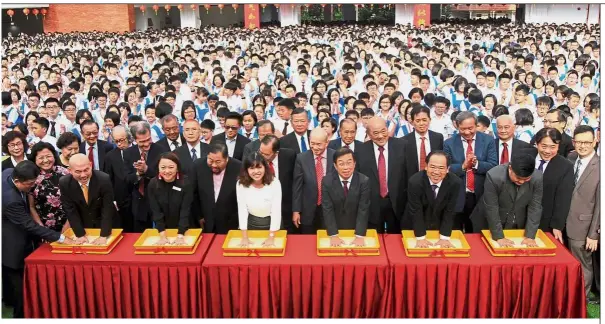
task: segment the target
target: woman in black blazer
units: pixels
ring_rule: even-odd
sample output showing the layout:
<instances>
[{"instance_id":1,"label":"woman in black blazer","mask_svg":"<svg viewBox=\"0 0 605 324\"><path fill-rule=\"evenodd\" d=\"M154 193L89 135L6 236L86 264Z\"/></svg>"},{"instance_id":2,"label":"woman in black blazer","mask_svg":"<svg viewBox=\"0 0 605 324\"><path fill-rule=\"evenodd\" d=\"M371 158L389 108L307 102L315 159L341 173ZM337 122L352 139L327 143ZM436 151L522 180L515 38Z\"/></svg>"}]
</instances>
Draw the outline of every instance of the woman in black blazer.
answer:
<instances>
[{"instance_id":1,"label":"woman in black blazer","mask_svg":"<svg viewBox=\"0 0 605 324\"><path fill-rule=\"evenodd\" d=\"M25 153L28 148L27 140L25 135L19 132L15 131L8 131L3 137L2 144L2 148L3 152L9 156L4 160L2 161L1 166L2 172L6 169L13 168L20 162L27 159L26 153Z\"/></svg>"},{"instance_id":2,"label":"woman in black blazer","mask_svg":"<svg viewBox=\"0 0 605 324\"><path fill-rule=\"evenodd\" d=\"M148 199L150 206L155 227L160 233L161 238L155 245L163 245L170 244L166 236L166 228L178 228L178 235L174 244L179 245L185 245L184 234L188 228L189 224L190 210L193 198L193 187L190 181L182 176L180 170L180 163L176 154L172 152L166 152L161 155L158 162L158 175L151 180L148 187Z\"/></svg>"}]
</instances>

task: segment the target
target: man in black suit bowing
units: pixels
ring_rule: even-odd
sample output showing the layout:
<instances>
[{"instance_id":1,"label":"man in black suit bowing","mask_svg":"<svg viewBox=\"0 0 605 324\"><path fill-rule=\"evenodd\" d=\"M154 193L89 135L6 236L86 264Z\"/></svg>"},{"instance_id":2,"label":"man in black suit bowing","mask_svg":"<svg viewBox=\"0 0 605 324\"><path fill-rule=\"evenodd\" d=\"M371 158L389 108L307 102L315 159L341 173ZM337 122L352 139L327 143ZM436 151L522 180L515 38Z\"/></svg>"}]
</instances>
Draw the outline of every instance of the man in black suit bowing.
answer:
<instances>
[{"instance_id":1,"label":"man in black suit bowing","mask_svg":"<svg viewBox=\"0 0 605 324\"><path fill-rule=\"evenodd\" d=\"M292 214L292 192L294 165L295 165L296 155L292 150L285 148L281 148L279 139L274 135L270 134L263 137L258 151L267 161L269 166L278 177L282 190L282 226L290 233L294 233L294 227L291 220Z\"/></svg>"},{"instance_id":2,"label":"man in black suit bowing","mask_svg":"<svg viewBox=\"0 0 605 324\"><path fill-rule=\"evenodd\" d=\"M512 161L512 157L520 153L521 151L532 147L531 145L523 141L514 138L515 128L512 116L508 115L501 115L496 119L497 131L497 137L495 140L495 144L498 150L498 156L499 164L505 164Z\"/></svg>"},{"instance_id":3,"label":"man in black suit bowing","mask_svg":"<svg viewBox=\"0 0 605 324\"><path fill-rule=\"evenodd\" d=\"M135 122L130 127L132 134L137 144L125 150L124 155L124 163L127 171L126 180L132 188L132 212L134 216L134 232L141 233L145 230L152 227L151 215L148 202L146 196L147 187L151 179L158 174L157 166L160 154L167 151L165 147L151 141L151 130L149 124L145 122Z\"/></svg>"},{"instance_id":4,"label":"man in black suit bowing","mask_svg":"<svg viewBox=\"0 0 605 324\"><path fill-rule=\"evenodd\" d=\"M280 147L289 149L293 150L296 154L303 153L310 150L310 131L308 130L309 124L308 114L306 110L301 108L295 108L291 115L291 123L294 131L284 136L280 139Z\"/></svg>"},{"instance_id":5,"label":"man in black suit bowing","mask_svg":"<svg viewBox=\"0 0 605 324\"><path fill-rule=\"evenodd\" d=\"M166 152L175 150L179 147L183 145L185 141L180 131L179 123L177 118L174 114L169 114L164 116L160 118L160 123L165 136L155 143L163 147Z\"/></svg>"},{"instance_id":6,"label":"man in black suit bowing","mask_svg":"<svg viewBox=\"0 0 605 324\"><path fill-rule=\"evenodd\" d=\"M98 139L99 131L99 126L94 120L85 120L80 125L84 141L80 145L79 153L85 154L93 165L93 170L103 170L105 161L106 154L110 152L114 146L105 141Z\"/></svg>"},{"instance_id":7,"label":"man in black suit bowing","mask_svg":"<svg viewBox=\"0 0 605 324\"><path fill-rule=\"evenodd\" d=\"M195 184L201 209L201 219L197 220L203 228L204 233L226 234L229 230L237 230L239 225L238 216L238 207L236 191L236 185L242 164L239 160L229 157L226 144L221 143L210 144L208 153L205 159L198 159L193 162L191 177Z\"/></svg>"},{"instance_id":8,"label":"man in black suit bowing","mask_svg":"<svg viewBox=\"0 0 605 324\"><path fill-rule=\"evenodd\" d=\"M90 243L97 245L101 245L105 244L112 231L112 221L115 212L114 197L112 184L108 175L102 171L92 170L91 164L85 155L81 154L76 154L70 158L69 163L71 174L63 176L59 181L59 188L62 193L61 198L61 202L64 209L70 225L77 237L76 245L90 242L86 236L85 228L101 228L100 236Z\"/></svg>"},{"instance_id":9,"label":"man in black suit bowing","mask_svg":"<svg viewBox=\"0 0 605 324\"><path fill-rule=\"evenodd\" d=\"M355 139L357 132L357 123L351 119L346 118L340 121L339 130L340 138L330 141L327 147L336 151L341 148L347 148L354 152L357 147L363 143Z\"/></svg>"},{"instance_id":10,"label":"man in black suit bowing","mask_svg":"<svg viewBox=\"0 0 605 324\"><path fill-rule=\"evenodd\" d=\"M340 246L345 243L338 235L338 229L354 229L356 238L351 242L356 246L364 246L364 238L367 228L370 209L370 186L368 177L356 171L355 168L356 163L354 154L352 150L347 148L340 148L334 154L334 165L336 171L324 177L322 184L322 205L323 213L328 235L330 236L331 246Z\"/></svg>"},{"instance_id":11,"label":"man in black suit bowing","mask_svg":"<svg viewBox=\"0 0 605 324\"><path fill-rule=\"evenodd\" d=\"M195 120L188 120L183 123L183 135L185 139L185 143L174 151L178 157L181 165L181 172L186 175L190 174L194 161L201 158L205 158L208 151L209 145L201 142L201 125Z\"/></svg>"},{"instance_id":12,"label":"man in black suit bowing","mask_svg":"<svg viewBox=\"0 0 605 324\"><path fill-rule=\"evenodd\" d=\"M125 150L131 146L132 138L123 125L117 125L112 130L112 138L117 147L107 154L104 166L103 172L107 173L113 186L114 197L117 207L117 211L116 216L112 222L113 228L121 228L126 232L133 232L133 226L132 207L131 203L132 187L126 180L127 173L124 164L124 159L123 157Z\"/></svg>"},{"instance_id":13,"label":"man in black suit bowing","mask_svg":"<svg viewBox=\"0 0 605 324\"><path fill-rule=\"evenodd\" d=\"M243 157L247 157L250 153L259 151L260 146L262 140L265 136L274 134L275 130L274 126L272 122L268 120L260 120L257 124L258 139L251 142L245 145L243 155Z\"/></svg>"},{"instance_id":14,"label":"man in black suit bowing","mask_svg":"<svg viewBox=\"0 0 605 324\"><path fill-rule=\"evenodd\" d=\"M323 177L334 171L333 158L334 151L327 148L328 140L328 134L322 128L317 128L311 131L310 140L311 150L297 155L294 170L293 183L292 220L295 226L301 229L301 234L316 234L317 230L325 228L322 212L322 195L321 186Z\"/></svg>"},{"instance_id":15,"label":"man in black suit bowing","mask_svg":"<svg viewBox=\"0 0 605 324\"><path fill-rule=\"evenodd\" d=\"M426 169L416 173L410 177L408 185L408 199L405 212L406 218L412 220L412 227L417 240L416 247L424 248L434 245L426 239L426 230L439 230L440 240L434 244L445 248L454 247L449 240L454 223L456 213L455 209L461 186L461 180L453 173L449 172L449 159L443 151L438 150L430 152L426 159Z\"/></svg>"},{"instance_id":16,"label":"man in black suit bowing","mask_svg":"<svg viewBox=\"0 0 605 324\"><path fill-rule=\"evenodd\" d=\"M385 119L374 117L367 122L367 132L370 140L359 146L356 151L357 162L359 171L370 179L371 193L370 217L368 223L368 228L376 229L380 233L384 233L386 224L386 232L390 234L400 233L401 229L400 223L406 203L407 197L405 178L407 179L405 166L406 162L406 153L403 139L389 138Z\"/></svg>"},{"instance_id":17,"label":"man in black suit bowing","mask_svg":"<svg viewBox=\"0 0 605 324\"><path fill-rule=\"evenodd\" d=\"M211 144L217 143L221 143L226 145L230 157L239 160L241 163L243 156L243 151L246 144L250 143L250 139L238 133L238 132L242 125L242 117L239 113L235 112L230 112L225 119L225 127L224 125L225 133L223 134L219 134L212 137Z\"/></svg>"}]
</instances>

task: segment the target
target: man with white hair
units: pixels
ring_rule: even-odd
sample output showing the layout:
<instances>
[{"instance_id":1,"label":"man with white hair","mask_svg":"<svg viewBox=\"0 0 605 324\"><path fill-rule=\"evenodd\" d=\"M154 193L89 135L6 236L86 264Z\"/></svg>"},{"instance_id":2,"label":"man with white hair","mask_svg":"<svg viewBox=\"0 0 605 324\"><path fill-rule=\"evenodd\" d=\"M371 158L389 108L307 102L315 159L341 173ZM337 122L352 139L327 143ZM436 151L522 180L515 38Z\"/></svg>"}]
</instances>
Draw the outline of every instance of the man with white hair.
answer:
<instances>
[{"instance_id":1,"label":"man with white hair","mask_svg":"<svg viewBox=\"0 0 605 324\"><path fill-rule=\"evenodd\" d=\"M517 153L526 148L531 148L532 146L525 142L514 138L515 126L511 115L501 115L496 119L497 131L497 136L495 140L495 144L498 150L498 164L502 164L509 163L512 159L513 153Z\"/></svg>"},{"instance_id":2,"label":"man with white hair","mask_svg":"<svg viewBox=\"0 0 605 324\"><path fill-rule=\"evenodd\" d=\"M109 175L113 186L115 202L118 211L112 225L116 228L123 228L127 233L133 230L132 226L131 195L131 191L126 180L126 171L124 167L124 151L132 145L132 136L123 125L118 125L113 128L111 136L117 147L107 154L104 166L103 171Z\"/></svg>"}]
</instances>

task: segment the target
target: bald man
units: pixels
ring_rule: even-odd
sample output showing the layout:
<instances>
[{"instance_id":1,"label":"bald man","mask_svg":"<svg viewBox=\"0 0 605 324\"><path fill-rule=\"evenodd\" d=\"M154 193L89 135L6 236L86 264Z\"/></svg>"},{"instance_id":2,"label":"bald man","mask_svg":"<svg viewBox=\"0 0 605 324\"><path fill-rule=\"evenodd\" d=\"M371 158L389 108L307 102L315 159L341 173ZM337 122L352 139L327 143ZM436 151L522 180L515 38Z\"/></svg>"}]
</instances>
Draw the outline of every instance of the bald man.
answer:
<instances>
[{"instance_id":1,"label":"bald man","mask_svg":"<svg viewBox=\"0 0 605 324\"><path fill-rule=\"evenodd\" d=\"M69 163L71 174L62 177L59 181L59 186L61 193L61 202L68 219L69 223L75 234L76 238L76 244L91 243L97 245L102 245L107 243L107 239L110 235L112 230L112 221L116 208L114 204L114 195L111 181L109 176L101 171L93 170L91 164L86 155L82 154L76 154L70 158ZM101 228L100 237L93 240L87 237L85 230L94 228Z\"/></svg>"},{"instance_id":2,"label":"bald man","mask_svg":"<svg viewBox=\"0 0 605 324\"><path fill-rule=\"evenodd\" d=\"M334 150L327 148L328 142L328 134L322 128L314 128L310 134L310 150L297 155L294 170L292 195L292 208L293 214L292 218L295 228L299 229L302 234L316 234L317 230L326 228L324 223L322 209L321 185L323 178L328 174L335 171L333 163L333 158Z\"/></svg>"},{"instance_id":3,"label":"bald man","mask_svg":"<svg viewBox=\"0 0 605 324\"><path fill-rule=\"evenodd\" d=\"M501 115L496 120L496 124L497 136L495 140L495 144L498 150L498 160L499 164L509 163L512 159L513 154L518 154L521 150L532 147L531 145L523 141L514 138L515 131L515 127L513 119L511 115Z\"/></svg>"},{"instance_id":4,"label":"bald man","mask_svg":"<svg viewBox=\"0 0 605 324\"><path fill-rule=\"evenodd\" d=\"M375 229L380 233L386 233L393 234L400 233L401 229L412 229L411 220L402 219L407 199L407 184L404 179L408 178L406 174L406 156L404 146L404 140L399 138L389 138L388 131L385 120L379 117L373 117L367 123L366 131L370 140L360 145L355 151L358 168L360 172L369 178L371 193L370 216L368 220L368 228Z\"/></svg>"}]
</instances>

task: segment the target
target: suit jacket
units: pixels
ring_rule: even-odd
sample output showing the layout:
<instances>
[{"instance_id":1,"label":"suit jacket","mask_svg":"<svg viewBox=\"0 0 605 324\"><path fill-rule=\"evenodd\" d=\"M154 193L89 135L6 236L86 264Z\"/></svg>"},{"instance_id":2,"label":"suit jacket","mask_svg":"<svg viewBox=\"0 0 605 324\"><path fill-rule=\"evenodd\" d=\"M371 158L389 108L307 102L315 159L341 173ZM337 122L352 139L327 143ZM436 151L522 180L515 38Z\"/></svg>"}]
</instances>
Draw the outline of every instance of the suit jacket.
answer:
<instances>
[{"instance_id":1,"label":"suit jacket","mask_svg":"<svg viewBox=\"0 0 605 324\"><path fill-rule=\"evenodd\" d=\"M88 204L86 201L79 183L74 179L72 175L64 175L59 181L59 188L62 193L61 198L61 202L71 227L78 238L86 235L85 228L101 228L100 235L104 237L110 236L112 228L112 220L116 211L113 203L114 197L112 184L109 176L105 173L101 171L93 170L88 189Z\"/></svg>"},{"instance_id":2,"label":"suit jacket","mask_svg":"<svg viewBox=\"0 0 605 324\"><path fill-rule=\"evenodd\" d=\"M150 181L148 190L150 206L155 227L160 232L169 229L178 228L178 234L184 234L189 226L189 221L194 189L189 178L180 178L171 183L167 183L155 177Z\"/></svg>"},{"instance_id":3,"label":"suit jacket","mask_svg":"<svg viewBox=\"0 0 605 324\"><path fill-rule=\"evenodd\" d=\"M250 143L250 139L249 139L242 135L238 133L236 137L236 142L233 154L233 157L241 162L243 159L243 154L244 148L246 144ZM212 137L210 144L219 143L226 144L226 134L222 133Z\"/></svg>"},{"instance_id":4,"label":"suit jacket","mask_svg":"<svg viewBox=\"0 0 605 324\"><path fill-rule=\"evenodd\" d=\"M108 153L114 149L113 145L103 140L97 140L98 150L98 160L99 164L98 168L99 170L103 170L104 168L105 158L107 154ZM86 150L86 141L83 141L80 145L79 152L88 156L88 152Z\"/></svg>"},{"instance_id":5,"label":"suit jacket","mask_svg":"<svg viewBox=\"0 0 605 324\"><path fill-rule=\"evenodd\" d=\"M336 138L338 139L331 140L328 145L328 148L332 149L335 151L345 146L342 145L342 141L340 138ZM354 145L355 151L362 143L363 145L363 142L356 140L354 140Z\"/></svg>"},{"instance_id":6,"label":"suit jacket","mask_svg":"<svg viewBox=\"0 0 605 324\"><path fill-rule=\"evenodd\" d=\"M474 154L477 158L478 162L477 169L474 169L474 173L475 195L478 201L482 196L484 189L485 176L488 171L499 164L498 154L498 150L492 137L483 133L477 132L476 135ZM462 169L462 165L466 157L466 153L462 141L463 140L460 134L456 134L444 142L444 151L449 156L450 162L450 171L457 175L462 180L457 209L458 213L462 211L464 205L466 189L466 172Z\"/></svg>"},{"instance_id":7,"label":"suit jacket","mask_svg":"<svg viewBox=\"0 0 605 324\"><path fill-rule=\"evenodd\" d=\"M461 180L450 171L443 180L438 190L437 197L434 197L433 190L426 171L419 171L410 177L408 185L408 201L405 212L406 223L411 223L416 237L426 236L426 230L439 230L440 234L446 236L451 236L452 229L455 215L455 209L459 194Z\"/></svg>"},{"instance_id":8,"label":"suit jacket","mask_svg":"<svg viewBox=\"0 0 605 324\"><path fill-rule=\"evenodd\" d=\"M12 269L22 269L24 265L24 259L35 249L33 239L38 238L53 242L59 240L60 233L53 231L34 222L29 210L29 206L26 202L25 193L22 193L17 189L12 180L12 169L8 169L2 172L2 265Z\"/></svg>"},{"instance_id":9,"label":"suit jacket","mask_svg":"<svg viewBox=\"0 0 605 324\"><path fill-rule=\"evenodd\" d=\"M512 147L512 152L510 160L512 160L512 158L520 153L525 150L532 148L532 145L531 145L524 141L516 139L513 138ZM500 153L500 147L499 149L500 142L499 138L497 138L493 141L495 141L495 145L497 154L498 164L500 164L501 158L499 151Z\"/></svg>"},{"instance_id":10,"label":"suit jacket","mask_svg":"<svg viewBox=\"0 0 605 324\"><path fill-rule=\"evenodd\" d=\"M338 234L338 229L354 229L356 235L362 236L366 236L370 207L370 191L369 178L362 174L356 171L353 174L348 184L348 194L345 198L343 185L337 172L333 172L322 179L322 205L324 221L326 226L328 235L332 236Z\"/></svg>"},{"instance_id":11,"label":"suit jacket","mask_svg":"<svg viewBox=\"0 0 605 324\"><path fill-rule=\"evenodd\" d=\"M167 152L173 151L173 147L172 145L168 143L168 139L165 135L164 138L163 138L156 142L156 144L162 147L163 147L164 151ZM180 137L182 145L178 147L184 146L183 145L187 142L186 141L182 134L179 134Z\"/></svg>"},{"instance_id":12,"label":"suit jacket","mask_svg":"<svg viewBox=\"0 0 605 324\"><path fill-rule=\"evenodd\" d=\"M492 168L486 175L484 195L479 201L470 217L473 223L473 228L478 230L489 228L494 241L503 238L503 229L525 229L525 236L534 239L540 224L540 219L542 214L543 176L539 170L534 170L530 180L519 187L510 180L508 169L509 163Z\"/></svg>"},{"instance_id":13,"label":"suit jacket","mask_svg":"<svg viewBox=\"0 0 605 324\"><path fill-rule=\"evenodd\" d=\"M225 172L217 200L215 201L213 174L205 159L199 159L194 162L190 178L195 182L195 187L201 207L201 214L199 218L204 219L205 223L203 231L207 233L225 234L230 230L237 230L239 225L238 216L238 208L236 190L236 185L242 164L239 160L233 158L229 158L226 167Z\"/></svg>"},{"instance_id":14,"label":"suit jacket","mask_svg":"<svg viewBox=\"0 0 605 324\"><path fill-rule=\"evenodd\" d=\"M573 190L574 190L574 175L573 164L567 159L560 155L556 155L547 165L543 175L543 196L542 205L543 211L539 229L550 232L554 229L563 230L569 213ZM526 151L534 157L538 154L537 149L531 148Z\"/></svg>"},{"instance_id":15,"label":"suit jacket","mask_svg":"<svg viewBox=\"0 0 605 324\"><path fill-rule=\"evenodd\" d=\"M181 172L185 175L189 175L193 166L193 162L189 148L188 144L184 143L186 144L179 146L174 152L178 157L180 162L181 168ZM198 159L205 159L205 157L208 153L209 149L209 145L205 143L200 142L200 148L201 152L196 152Z\"/></svg>"},{"instance_id":16,"label":"suit jacket","mask_svg":"<svg viewBox=\"0 0 605 324\"><path fill-rule=\"evenodd\" d=\"M287 148L292 150L297 154L301 153L299 142L296 136L295 132L292 132L284 136L280 139L280 148ZM306 135L306 139L309 144L309 145L306 150L310 150L310 132L312 131L308 130Z\"/></svg>"},{"instance_id":17,"label":"suit jacket","mask_svg":"<svg viewBox=\"0 0 605 324\"><path fill-rule=\"evenodd\" d=\"M402 219L407 199L407 182L404 182L407 178L405 165L407 153L405 150L404 140L400 138L389 138L387 147L388 151L387 173L388 198L389 196L396 219ZM371 194L370 197L371 202L369 223L376 225L380 225L380 186L378 174L377 158L375 154L374 145L373 141L367 141L360 145L355 151L358 171L368 177L370 181Z\"/></svg>"},{"instance_id":18,"label":"suit jacket","mask_svg":"<svg viewBox=\"0 0 605 324\"><path fill-rule=\"evenodd\" d=\"M282 189L282 226L286 220L291 224L292 214L292 202L293 196L292 192L293 184L294 168L296 160L296 153L290 149L284 148L280 148L278 155L278 176Z\"/></svg>"},{"instance_id":19,"label":"suit jacket","mask_svg":"<svg viewBox=\"0 0 605 324\"><path fill-rule=\"evenodd\" d=\"M260 147L260 140L254 140L244 146L243 155L244 156L248 156L250 153L258 151Z\"/></svg>"},{"instance_id":20,"label":"suit jacket","mask_svg":"<svg viewBox=\"0 0 605 324\"><path fill-rule=\"evenodd\" d=\"M406 147L406 174L408 178L404 180L408 182L410 177L416 173L423 170L419 170L419 158L417 150L416 135L415 130L409 134L403 137ZM428 134L430 145L430 151L425 152L427 156L432 151L443 150L443 143L444 139L442 134L428 130Z\"/></svg>"},{"instance_id":21,"label":"suit jacket","mask_svg":"<svg viewBox=\"0 0 605 324\"><path fill-rule=\"evenodd\" d=\"M568 135L564 132L562 135L562 139L560 144L559 145L558 154L564 157L568 156L570 152L574 151L574 149L571 136ZM533 147L535 144L535 135L530 142L530 146Z\"/></svg>"},{"instance_id":22,"label":"suit jacket","mask_svg":"<svg viewBox=\"0 0 605 324\"><path fill-rule=\"evenodd\" d=\"M122 155L122 154L126 152L116 148L108 153L106 157L103 172L107 173L113 186L114 197L119 208L122 209L122 206L126 206L131 200L132 185L126 181L127 172Z\"/></svg>"},{"instance_id":23,"label":"suit jacket","mask_svg":"<svg viewBox=\"0 0 605 324\"><path fill-rule=\"evenodd\" d=\"M12 160L9 155L9 157L5 159L5 160L1 162L1 167L2 171L6 170L7 169L11 169L15 167L15 165L13 165Z\"/></svg>"},{"instance_id":24,"label":"suit jacket","mask_svg":"<svg viewBox=\"0 0 605 324\"><path fill-rule=\"evenodd\" d=\"M318 190L318 186L315 169L315 160L312 150L297 155L294 169L292 195L293 193L292 204L292 212L301 212L301 224L306 225L312 225L317 207ZM333 161L334 150L326 148L327 157L325 175L335 172Z\"/></svg>"},{"instance_id":25,"label":"suit jacket","mask_svg":"<svg viewBox=\"0 0 605 324\"><path fill-rule=\"evenodd\" d=\"M599 239L599 235L596 231L600 229L600 171L599 166L600 158L596 153L594 155L579 178L573 190L569 213L566 220L566 228L567 236L574 240L585 240L587 236L592 239ZM572 152L569 158L575 166L578 156L576 152Z\"/></svg>"}]
</instances>

